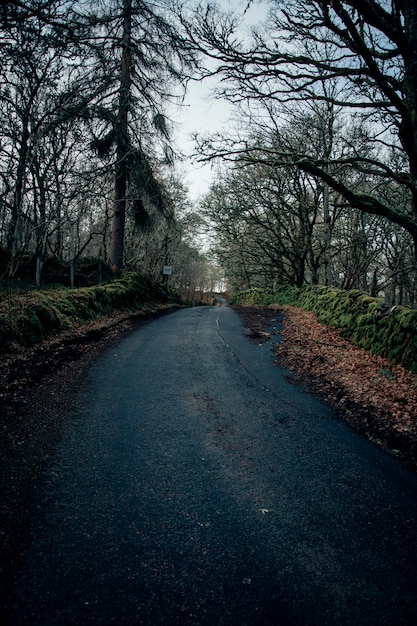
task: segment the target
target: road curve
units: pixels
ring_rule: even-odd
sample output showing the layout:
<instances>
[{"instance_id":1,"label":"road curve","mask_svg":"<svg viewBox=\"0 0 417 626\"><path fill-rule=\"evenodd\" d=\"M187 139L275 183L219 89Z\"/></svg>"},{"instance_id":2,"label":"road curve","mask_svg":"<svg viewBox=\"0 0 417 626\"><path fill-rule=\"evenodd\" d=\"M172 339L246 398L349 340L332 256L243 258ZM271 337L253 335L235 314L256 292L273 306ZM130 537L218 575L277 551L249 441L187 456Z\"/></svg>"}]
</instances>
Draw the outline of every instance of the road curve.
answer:
<instances>
[{"instance_id":1,"label":"road curve","mask_svg":"<svg viewBox=\"0 0 417 626\"><path fill-rule=\"evenodd\" d=\"M338 421L324 404L285 381L283 372L270 364L270 348L251 344L243 334L240 318L228 307L187 308L154 320L131 334L96 363L82 388L62 441L48 469L43 492L14 587L14 597L8 618L11 626L168 625L382 625L417 624L417 477L395 460Z\"/></svg>"}]
</instances>

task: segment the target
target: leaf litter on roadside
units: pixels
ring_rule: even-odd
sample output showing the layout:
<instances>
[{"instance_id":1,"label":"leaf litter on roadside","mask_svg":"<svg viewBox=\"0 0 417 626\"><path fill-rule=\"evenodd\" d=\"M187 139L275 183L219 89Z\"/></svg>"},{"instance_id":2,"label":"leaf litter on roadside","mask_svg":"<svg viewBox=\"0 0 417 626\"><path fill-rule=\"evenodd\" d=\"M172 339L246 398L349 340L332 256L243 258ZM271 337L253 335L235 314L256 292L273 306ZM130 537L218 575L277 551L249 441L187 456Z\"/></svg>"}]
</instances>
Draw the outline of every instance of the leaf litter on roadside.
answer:
<instances>
[{"instance_id":1,"label":"leaf litter on roadside","mask_svg":"<svg viewBox=\"0 0 417 626\"><path fill-rule=\"evenodd\" d=\"M319 323L313 313L289 306L273 305L267 309L260 307L234 307L244 320L245 326L254 329L259 338L260 328L267 328L274 316L282 318L280 329L281 339L274 348L274 363L290 370L290 379L303 385L327 401L349 423L372 439L403 458L409 464L417 469L417 374L357 347L342 337L338 331Z\"/></svg>"}]
</instances>

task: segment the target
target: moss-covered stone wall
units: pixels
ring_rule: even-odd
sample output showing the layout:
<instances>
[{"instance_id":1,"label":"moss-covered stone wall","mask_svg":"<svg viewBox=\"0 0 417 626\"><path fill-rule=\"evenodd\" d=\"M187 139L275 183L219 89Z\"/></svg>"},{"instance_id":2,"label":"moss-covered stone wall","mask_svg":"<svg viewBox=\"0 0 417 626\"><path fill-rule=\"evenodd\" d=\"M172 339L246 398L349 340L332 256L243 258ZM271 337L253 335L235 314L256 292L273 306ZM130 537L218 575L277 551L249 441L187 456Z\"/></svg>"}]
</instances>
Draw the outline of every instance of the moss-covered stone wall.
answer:
<instances>
[{"instance_id":1,"label":"moss-covered stone wall","mask_svg":"<svg viewBox=\"0 0 417 626\"><path fill-rule=\"evenodd\" d=\"M275 293L262 289L254 289L236 294L232 299L232 304L254 304L266 306L276 303L299 307L314 312L320 322L338 329L344 337L356 345L364 348L373 354L380 355L417 373L417 310L401 306L389 307L380 299L371 297L356 290L349 291L321 286L306 286L299 288L283 285Z\"/></svg>"},{"instance_id":2,"label":"moss-covered stone wall","mask_svg":"<svg viewBox=\"0 0 417 626\"><path fill-rule=\"evenodd\" d=\"M6 352L13 344L28 346L35 344L44 338L66 329L75 324L81 324L109 314L115 311L136 310L147 304L168 301L167 293L159 286L154 284L145 276L131 272L105 285L71 290L63 287L34 291L29 291L25 294L12 295L4 293L0 300L0 352Z\"/></svg>"}]
</instances>

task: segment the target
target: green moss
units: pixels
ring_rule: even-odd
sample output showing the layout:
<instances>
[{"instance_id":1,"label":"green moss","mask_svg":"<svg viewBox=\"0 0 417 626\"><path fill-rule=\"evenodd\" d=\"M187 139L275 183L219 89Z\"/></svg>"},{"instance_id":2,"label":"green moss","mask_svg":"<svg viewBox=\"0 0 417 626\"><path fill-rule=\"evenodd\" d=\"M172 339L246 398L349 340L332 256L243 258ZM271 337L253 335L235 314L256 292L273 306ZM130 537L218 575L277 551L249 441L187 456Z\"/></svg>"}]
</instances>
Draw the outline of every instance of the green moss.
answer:
<instances>
[{"instance_id":1,"label":"green moss","mask_svg":"<svg viewBox=\"0 0 417 626\"><path fill-rule=\"evenodd\" d=\"M263 290L252 290L235 295L234 302L242 304L257 304L265 307L272 302L279 304L299 307L313 312L321 323L338 329L343 337L364 348L373 354L380 355L413 371L417 371L417 310L401 306L395 307L388 316L380 318L376 323L374 315L380 308L382 301L357 290L346 291L322 286L305 286L298 288L288 285L281 285L273 295Z\"/></svg>"},{"instance_id":2,"label":"green moss","mask_svg":"<svg viewBox=\"0 0 417 626\"><path fill-rule=\"evenodd\" d=\"M95 287L87 287L71 290L67 288L53 288L40 291L31 291L25 294L19 294L8 301L4 299L0 311L0 341L3 347L8 343L15 342L25 345L32 345L47 336L75 322L82 323L93 320L99 316L109 314L113 311L135 310L149 303L168 301L166 292L159 286L152 283L147 277L133 273L126 273L123 277L107 284Z\"/></svg>"},{"instance_id":3,"label":"green moss","mask_svg":"<svg viewBox=\"0 0 417 626\"><path fill-rule=\"evenodd\" d=\"M272 292L266 289L256 288L251 289L243 291L236 294L232 297L231 302L232 305L251 305L268 306L274 302L274 296Z\"/></svg>"},{"instance_id":4,"label":"green moss","mask_svg":"<svg viewBox=\"0 0 417 626\"><path fill-rule=\"evenodd\" d=\"M17 327L18 335L24 336L28 344L31 345L35 343L41 339L43 335L41 323L34 310L29 307L24 307L23 313L21 317L18 321Z\"/></svg>"}]
</instances>

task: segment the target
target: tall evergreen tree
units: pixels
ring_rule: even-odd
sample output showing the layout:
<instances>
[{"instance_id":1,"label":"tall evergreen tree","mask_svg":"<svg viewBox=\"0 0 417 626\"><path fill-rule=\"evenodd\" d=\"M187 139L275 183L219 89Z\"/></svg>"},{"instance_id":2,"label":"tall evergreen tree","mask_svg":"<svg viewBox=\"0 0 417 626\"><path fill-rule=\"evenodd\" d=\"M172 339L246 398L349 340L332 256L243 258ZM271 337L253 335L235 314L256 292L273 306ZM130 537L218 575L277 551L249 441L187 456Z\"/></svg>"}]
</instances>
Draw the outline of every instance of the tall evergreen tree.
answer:
<instances>
[{"instance_id":1,"label":"tall evergreen tree","mask_svg":"<svg viewBox=\"0 0 417 626\"><path fill-rule=\"evenodd\" d=\"M164 113L166 104L178 96L178 85L185 84L193 64L193 57L186 44L173 24L173 16L169 12L169 2L155 2L136 0L120 0L107 6L101 15L90 14L89 19L95 26L95 37L90 45L95 55L95 62L92 67L91 82L101 80L102 91L90 106L95 137L93 143L98 153L105 157L114 159L114 213L109 258L110 262L117 271L123 266L124 234L127 208L131 207L137 224L144 225L149 219L147 204L152 204L162 211L164 204L164 193L155 170L158 162L168 163L172 158L168 124Z\"/></svg>"}]
</instances>

